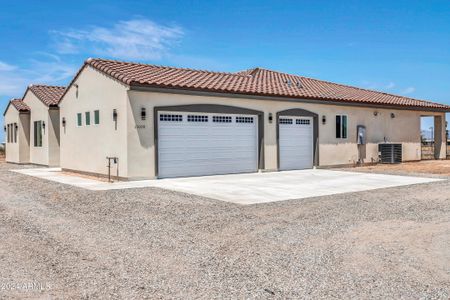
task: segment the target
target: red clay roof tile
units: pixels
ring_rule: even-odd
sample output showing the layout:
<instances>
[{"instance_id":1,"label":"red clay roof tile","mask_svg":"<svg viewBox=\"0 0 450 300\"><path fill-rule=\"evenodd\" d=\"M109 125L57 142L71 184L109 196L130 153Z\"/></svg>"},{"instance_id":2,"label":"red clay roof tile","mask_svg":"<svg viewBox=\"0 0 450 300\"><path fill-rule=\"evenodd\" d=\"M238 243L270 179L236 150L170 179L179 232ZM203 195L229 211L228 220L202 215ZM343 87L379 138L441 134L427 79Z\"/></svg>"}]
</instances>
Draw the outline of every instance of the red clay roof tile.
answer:
<instances>
[{"instance_id":1,"label":"red clay roof tile","mask_svg":"<svg viewBox=\"0 0 450 300\"><path fill-rule=\"evenodd\" d=\"M154 87L184 89L224 93L267 96L322 100L325 101L382 105L432 109L450 111L450 106L437 103L410 98L330 82L259 68L251 69L235 73L214 72L181 68L168 67L137 63L125 62L102 59L89 59L84 63L128 85L144 85ZM64 91L62 87L57 91L61 93Z\"/></svg>"},{"instance_id":2,"label":"red clay roof tile","mask_svg":"<svg viewBox=\"0 0 450 300\"><path fill-rule=\"evenodd\" d=\"M22 112L30 111L30 108L21 100L23 99L13 99L12 98L11 103L18 111L24 111Z\"/></svg>"},{"instance_id":3,"label":"red clay roof tile","mask_svg":"<svg viewBox=\"0 0 450 300\"><path fill-rule=\"evenodd\" d=\"M8 110L8 109L10 106L11 105L15 108L20 112L29 112L30 110L30 108L21 100L23 99L11 99L6 107L4 112L3 115L5 115Z\"/></svg>"},{"instance_id":4,"label":"red clay roof tile","mask_svg":"<svg viewBox=\"0 0 450 300\"><path fill-rule=\"evenodd\" d=\"M64 93L66 88L61 86L34 85L34 84L29 86L29 88L45 105L49 106L58 104L61 98Z\"/></svg>"}]
</instances>

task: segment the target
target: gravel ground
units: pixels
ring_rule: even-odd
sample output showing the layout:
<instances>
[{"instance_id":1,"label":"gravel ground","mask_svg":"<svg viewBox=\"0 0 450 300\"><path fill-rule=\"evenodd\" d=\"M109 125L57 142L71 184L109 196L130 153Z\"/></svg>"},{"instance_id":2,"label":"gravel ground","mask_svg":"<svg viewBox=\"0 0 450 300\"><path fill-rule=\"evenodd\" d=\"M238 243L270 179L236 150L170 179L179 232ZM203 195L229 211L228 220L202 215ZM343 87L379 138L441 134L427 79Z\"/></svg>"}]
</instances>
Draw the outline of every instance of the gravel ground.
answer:
<instances>
[{"instance_id":1,"label":"gravel ground","mask_svg":"<svg viewBox=\"0 0 450 300\"><path fill-rule=\"evenodd\" d=\"M349 168L343 169L356 172L363 172L378 173L399 175L422 176L426 173L426 176L433 177L450 178L450 160L423 160L425 161L411 162L406 162L399 164L376 164L378 165Z\"/></svg>"},{"instance_id":2,"label":"gravel ground","mask_svg":"<svg viewBox=\"0 0 450 300\"><path fill-rule=\"evenodd\" d=\"M32 298L41 297L68 298L199 298L212 299L235 298L302 298L307 299L334 298L449 299L450 292L450 181L315 198L244 206L153 188L94 192L63 185L7 171L17 167L0 162L0 298Z\"/></svg>"}]
</instances>

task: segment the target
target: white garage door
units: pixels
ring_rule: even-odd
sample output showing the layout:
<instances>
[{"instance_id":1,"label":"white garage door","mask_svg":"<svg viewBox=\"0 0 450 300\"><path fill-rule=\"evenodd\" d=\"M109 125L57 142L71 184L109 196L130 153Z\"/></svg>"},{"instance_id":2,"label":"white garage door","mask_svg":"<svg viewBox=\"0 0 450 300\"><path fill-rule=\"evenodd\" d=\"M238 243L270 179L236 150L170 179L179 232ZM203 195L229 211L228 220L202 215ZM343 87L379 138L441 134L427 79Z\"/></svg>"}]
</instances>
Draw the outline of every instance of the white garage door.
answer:
<instances>
[{"instance_id":1,"label":"white garage door","mask_svg":"<svg viewBox=\"0 0 450 300\"><path fill-rule=\"evenodd\" d=\"M245 115L177 112L158 112L158 174L159 178L206 175L251 172L256 172L258 168L258 118L254 115Z\"/></svg>"},{"instance_id":2,"label":"white garage door","mask_svg":"<svg viewBox=\"0 0 450 300\"><path fill-rule=\"evenodd\" d=\"M295 117L283 116L279 118L279 149L280 169L282 170L305 169L313 167L313 118L303 117Z\"/></svg>"}]
</instances>

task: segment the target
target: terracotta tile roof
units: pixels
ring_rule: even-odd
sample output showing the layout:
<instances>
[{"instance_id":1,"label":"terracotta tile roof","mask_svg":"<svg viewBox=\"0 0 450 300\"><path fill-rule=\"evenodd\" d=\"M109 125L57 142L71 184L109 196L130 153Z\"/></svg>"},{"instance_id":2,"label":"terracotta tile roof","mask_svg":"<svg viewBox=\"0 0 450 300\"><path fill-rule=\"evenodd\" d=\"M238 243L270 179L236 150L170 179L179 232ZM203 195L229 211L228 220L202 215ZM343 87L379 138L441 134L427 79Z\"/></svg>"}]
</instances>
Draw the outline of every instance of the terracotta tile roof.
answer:
<instances>
[{"instance_id":1,"label":"terracotta tile roof","mask_svg":"<svg viewBox=\"0 0 450 300\"><path fill-rule=\"evenodd\" d=\"M61 86L33 85L30 85L28 89L32 91L45 105L49 106L58 104L61 98L64 93L66 88Z\"/></svg>"},{"instance_id":2,"label":"terracotta tile roof","mask_svg":"<svg viewBox=\"0 0 450 300\"><path fill-rule=\"evenodd\" d=\"M21 100L23 99L13 99L10 102L18 111L22 111L27 112L25 111L30 111L30 108Z\"/></svg>"},{"instance_id":3,"label":"terracotta tile roof","mask_svg":"<svg viewBox=\"0 0 450 300\"><path fill-rule=\"evenodd\" d=\"M29 112L30 110L30 108L21 100L23 99L11 99L8 103L3 114L4 115L5 115L7 111L10 106L11 105L16 108L19 112Z\"/></svg>"},{"instance_id":4,"label":"terracotta tile roof","mask_svg":"<svg viewBox=\"0 0 450 300\"><path fill-rule=\"evenodd\" d=\"M251 69L235 73L214 72L208 71L159 66L146 64L124 62L102 59L89 59L84 63L130 86L141 85L153 87L183 89L224 93L308 99L337 102L356 103L404 107L423 108L450 111L450 106L421 100L379 92L325 81L259 68Z\"/></svg>"}]
</instances>

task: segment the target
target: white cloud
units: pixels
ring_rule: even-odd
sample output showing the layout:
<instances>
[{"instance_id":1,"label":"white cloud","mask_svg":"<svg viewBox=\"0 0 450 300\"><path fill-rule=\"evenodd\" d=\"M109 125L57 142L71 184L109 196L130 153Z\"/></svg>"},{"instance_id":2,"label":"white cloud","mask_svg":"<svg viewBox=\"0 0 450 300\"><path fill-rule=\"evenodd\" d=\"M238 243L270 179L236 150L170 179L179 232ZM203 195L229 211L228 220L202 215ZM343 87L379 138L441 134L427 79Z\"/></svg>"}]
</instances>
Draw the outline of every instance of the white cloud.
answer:
<instances>
[{"instance_id":1,"label":"white cloud","mask_svg":"<svg viewBox=\"0 0 450 300\"><path fill-rule=\"evenodd\" d=\"M361 83L364 88L372 90L376 89L378 86L378 84L370 81L365 80L364 79Z\"/></svg>"},{"instance_id":2,"label":"white cloud","mask_svg":"<svg viewBox=\"0 0 450 300\"><path fill-rule=\"evenodd\" d=\"M396 84L393 82L383 83L367 81L368 80L365 80L361 82L364 87L368 89L375 90L391 90L396 87Z\"/></svg>"},{"instance_id":3,"label":"white cloud","mask_svg":"<svg viewBox=\"0 0 450 300\"><path fill-rule=\"evenodd\" d=\"M0 60L0 96L15 97L21 96L28 85L32 83L55 84L66 84L80 66L70 62L80 56L85 58L97 55L120 59L155 60L174 57L170 52L180 41L184 34L182 28L177 26L167 26L159 24L147 19L133 19L126 21L120 21L109 27L93 26L80 29L71 29L63 31L50 31L55 41L55 53L34 52L19 66Z\"/></svg>"},{"instance_id":4,"label":"white cloud","mask_svg":"<svg viewBox=\"0 0 450 300\"><path fill-rule=\"evenodd\" d=\"M87 29L78 30L76 29L70 29L66 31L52 31L56 40L56 49L61 54L72 54L81 52L83 53L125 59L158 60L169 54L171 49L179 42L184 33L181 27L175 26L164 26L147 19L133 19L135 20L121 21L115 24L110 28L105 27L93 26Z\"/></svg>"},{"instance_id":5,"label":"white cloud","mask_svg":"<svg viewBox=\"0 0 450 300\"><path fill-rule=\"evenodd\" d=\"M395 87L397 85L393 82L389 82L385 87L385 89L389 90Z\"/></svg>"},{"instance_id":6,"label":"white cloud","mask_svg":"<svg viewBox=\"0 0 450 300\"><path fill-rule=\"evenodd\" d=\"M56 56L51 56L54 58L48 59L30 59L27 64L27 67L21 68L21 67L8 64L3 64L0 61L0 96L15 97L21 97L23 94L27 86L32 83L53 84L65 84L68 78L74 75L78 67L62 61ZM4 67L6 65L9 67Z\"/></svg>"},{"instance_id":7,"label":"white cloud","mask_svg":"<svg viewBox=\"0 0 450 300\"><path fill-rule=\"evenodd\" d=\"M6 72L2 71L0 71L0 96L16 97L20 96L23 92L23 88L27 86L27 79L19 75L14 74L10 74Z\"/></svg>"},{"instance_id":8,"label":"white cloud","mask_svg":"<svg viewBox=\"0 0 450 300\"><path fill-rule=\"evenodd\" d=\"M361 85L365 88L370 90L381 91L402 95L408 95L414 93L416 90L416 88L412 86L404 88L403 89L400 85L399 87L395 82L382 83L363 80L362 82L361 80Z\"/></svg>"},{"instance_id":9,"label":"white cloud","mask_svg":"<svg viewBox=\"0 0 450 300\"><path fill-rule=\"evenodd\" d=\"M0 72L5 71L10 71L15 69L15 66L8 64L4 62L0 61Z\"/></svg>"},{"instance_id":10,"label":"white cloud","mask_svg":"<svg viewBox=\"0 0 450 300\"><path fill-rule=\"evenodd\" d=\"M404 95L414 93L416 91L415 87L408 87L402 91L402 94L406 94Z\"/></svg>"}]
</instances>

